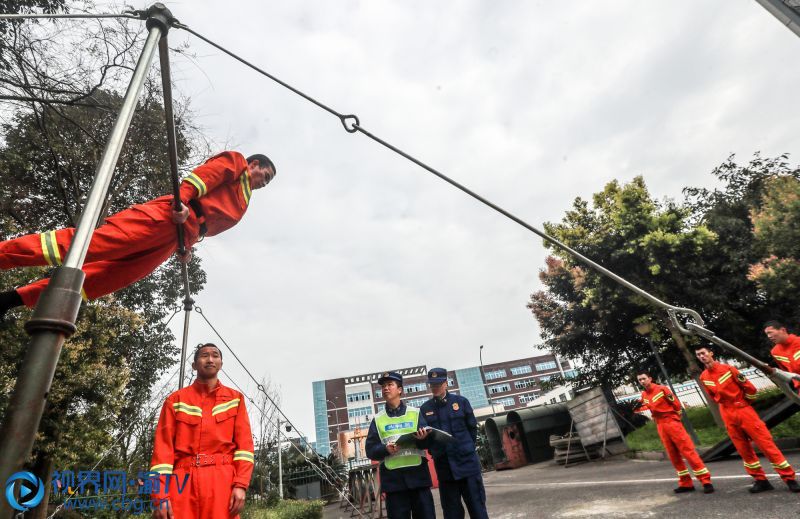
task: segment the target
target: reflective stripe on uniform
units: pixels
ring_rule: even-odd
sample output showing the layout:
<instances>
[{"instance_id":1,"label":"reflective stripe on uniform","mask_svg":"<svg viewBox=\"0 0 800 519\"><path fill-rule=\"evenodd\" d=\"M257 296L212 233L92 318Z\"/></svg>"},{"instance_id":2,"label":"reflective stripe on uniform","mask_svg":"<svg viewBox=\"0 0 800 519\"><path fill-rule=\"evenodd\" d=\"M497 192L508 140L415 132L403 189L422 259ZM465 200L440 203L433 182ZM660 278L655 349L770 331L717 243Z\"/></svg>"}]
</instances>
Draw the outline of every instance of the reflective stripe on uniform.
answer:
<instances>
[{"instance_id":1,"label":"reflective stripe on uniform","mask_svg":"<svg viewBox=\"0 0 800 519\"><path fill-rule=\"evenodd\" d=\"M776 355L774 355L774 358L779 361L789 363L789 358L787 357ZM800 352L800 351L798 352L799 354Z\"/></svg>"},{"instance_id":2,"label":"reflective stripe on uniform","mask_svg":"<svg viewBox=\"0 0 800 519\"><path fill-rule=\"evenodd\" d=\"M197 189L198 193L198 198L204 196L207 192L207 187L204 181L198 176L194 173L193 172L183 180L193 185Z\"/></svg>"},{"instance_id":3,"label":"reflective stripe on uniform","mask_svg":"<svg viewBox=\"0 0 800 519\"><path fill-rule=\"evenodd\" d=\"M40 234L41 245L44 258L50 266L62 265L62 261L59 250L55 231L50 231Z\"/></svg>"},{"instance_id":4,"label":"reflective stripe on uniform","mask_svg":"<svg viewBox=\"0 0 800 519\"><path fill-rule=\"evenodd\" d=\"M709 473L709 471L706 467L702 467L704 468L697 470L693 470L694 475L697 476L703 475Z\"/></svg>"},{"instance_id":5,"label":"reflective stripe on uniform","mask_svg":"<svg viewBox=\"0 0 800 519\"><path fill-rule=\"evenodd\" d=\"M237 398L217 405L212 409L212 416L216 415L238 406L241 399Z\"/></svg>"},{"instance_id":6,"label":"reflective stripe on uniform","mask_svg":"<svg viewBox=\"0 0 800 519\"><path fill-rule=\"evenodd\" d=\"M243 194L246 205L248 205L252 194L250 183L250 177L249 172L246 168L240 177L240 182L242 189Z\"/></svg>"},{"instance_id":7,"label":"reflective stripe on uniform","mask_svg":"<svg viewBox=\"0 0 800 519\"><path fill-rule=\"evenodd\" d=\"M680 476L688 476L689 474L689 470L687 469L682 471L677 471L677 475Z\"/></svg>"},{"instance_id":8,"label":"reflective stripe on uniform","mask_svg":"<svg viewBox=\"0 0 800 519\"><path fill-rule=\"evenodd\" d=\"M154 472L161 474L172 474L173 468L173 464L158 464L151 467L149 471Z\"/></svg>"},{"instance_id":9,"label":"reflective stripe on uniform","mask_svg":"<svg viewBox=\"0 0 800 519\"><path fill-rule=\"evenodd\" d=\"M796 360L800 360L800 350L799 350L793 354L793 359Z\"/></svg>"},{"instance_id":10,"label":"reflective stripe on uniform","mask_svg":"<svg viewBox=\"0 0 800 519\"><path fill-rule=\"evenodd\" d=\"M192 416L202 416L202 410L199 406L194 406L181 402L173 403L173 407L176 413L178 412L182 412Z\"/></svg>"},{"instance_id":11,"label":"reflective stripe on uniform","mask_svg":"<svg viewBox=\"0 0 800 519\"><path fill-rule=\"evenodd\" d=\"M716 386L715 382L706 380L703 380L703 383L707 386Z\"/></svg>"},{"instance_id":12,"label":"reflective stripe on uniform","mask_svg":"<svg viewBox=\"0 0 800 519\"><path fill-rule=\"evenodd\" d=\"M755 461L757 462L751 463L743 462L743 465L747 468L753 470L757 469L761 469L761 465L760 461Z\"/></svg>"},{"instance_id":13,"label":"reflective stripe on uniform","mask_svg":"<svg viewBox=\"0 0 800 519\"><path fill-rule=\"evenodd\" d=\"M652 398L652 402L654 403L665 395L663 391L657 394Z\"/></svg>"},{"instance_id":14,"label":"reflective stripe on uniform","mask_svg":"<svg viewBox=\"0 0 800 519\"><path fill-rule=\"evenodd\" d=\"M732 377L732 372L729 371L720 377L719 378L717 382L721 385L726 381Z\"/></svg>"},{"instance_id":15,"label":"reflective stripe on uniform","mask_svg":"<svg viewBox=\"0 0 800 519\"><path fill-rule=\"evenodd\" d=\"M744 395L746 399L750 400L754 400L758 397L757 396L754 392L754 394L749 394L745 393Z\"/></svg>"},{"instance_id":16,"label":"reflective stripe on uniform","mask_svg":"<svg viewBox=\"0 0 800 519\"><path fill-rule=\"evenodd\" d=\"M783 462L777 464L773 463L772 462L772 466L776 469L782 469L790 467L790 463L786 460L781 461Z\"/></svg>"},{"instance_id":17,"label":"reflective stripe on uniform","mask_svg":"<svg viewBox=\"0 0 800 519\"><path fill-rule=\"evenodd\" d=\"M235 451L233 458L234 461L240 460L245 461L249 461L250 463L254 463L254 452L239 450L241 451Z\"/></svg>"}]
</instances>

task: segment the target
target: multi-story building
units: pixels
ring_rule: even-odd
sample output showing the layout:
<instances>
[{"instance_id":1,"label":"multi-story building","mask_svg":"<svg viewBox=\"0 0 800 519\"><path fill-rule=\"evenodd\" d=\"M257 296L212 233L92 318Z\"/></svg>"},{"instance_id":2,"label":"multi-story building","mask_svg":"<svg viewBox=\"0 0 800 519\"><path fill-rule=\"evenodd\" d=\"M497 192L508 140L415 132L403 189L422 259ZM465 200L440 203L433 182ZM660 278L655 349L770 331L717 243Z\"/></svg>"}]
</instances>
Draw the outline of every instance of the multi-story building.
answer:
<instances>
[{"instance_id":1,"label":"multi-story building","mask_svg":"<svg viewBox=\"0 0 800 519\"><path fill-rule=\"evenodd\" d=\"M469 399L479 419L530 405L551 402L540 399L547 392L541 385L556 374L569 379L576 374L568 361L559 360L554 355L548 354L517 360L458 369L448 372L448 391L465 396ZM313 382L313 393L317 452L327 456L335 446L340 445L341 433L367 427L375 414L383 408L384 402L380 387L377 382L383 371L366 374ZM432 397L427 382L427 367L422 365L408 368L396 369L404 378L404 391L403 400L409 405L417 407ZM561 392L558 399L566 399L566 393ZM337 448L344 455L346 450Z\"/></svg>"}]
</instances>

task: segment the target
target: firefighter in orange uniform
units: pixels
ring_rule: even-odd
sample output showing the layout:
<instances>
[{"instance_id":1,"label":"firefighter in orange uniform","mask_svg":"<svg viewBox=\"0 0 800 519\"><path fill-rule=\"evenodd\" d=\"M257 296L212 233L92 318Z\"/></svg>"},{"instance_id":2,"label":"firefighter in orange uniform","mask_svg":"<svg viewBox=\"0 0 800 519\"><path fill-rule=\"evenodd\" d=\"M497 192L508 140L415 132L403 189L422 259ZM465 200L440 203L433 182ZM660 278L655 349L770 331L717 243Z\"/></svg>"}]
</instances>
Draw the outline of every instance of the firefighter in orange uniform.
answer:
<instances>
[{"instance_id":1,"label":"firefighter in orange uniform","mask_svg":"<svg viewBox=\"0 0 800 519\"><path fill-rule=\"evenodd\" d=\"M764 324L764 331L770 341L774 344L771 353L779 368L795 374L800 374L800 338L796 335L788 333L786 327L778 321L771 320ZM795 388L800 390L800 381L794 380L793 383Z\"/></svg>"},{"instance_id":2,"label":"firefighter in orange uniform","mask_svg":"<svg viewBox=\"0 0 800 519\"><path fill-rule=\"evenodd\" d=\"M646 371L640 371L637 375L637 380L644 389L641 396L640 409L646 409L650 411L662 442L679 478L679 486L672 491L676 493L690 492L695 490L692 480L683 458L687 460L692 469L693 474L702 483L704 494L714 493L714 488L711 482L711 474L697 453L694 444L684 428L681 418L682 407L680 403L668 387L654 383L652 376Z\"/></svg>"},{"instance_id":3,"label":"firefighter in orange uniform","mask_svg":"<svg viewBox=\"0 0 800 519\"><path fill-rule=\"evenodd\" d=\"M733 366L717 362L714 358L713 350L707 346L695 347L697 359L707 368L701 373L700 378L707 393L719 404L722 417L726 425L728 433L736 449L742 458L745 469L755 480L749 490L752 494L775 489L769 481L752 446L753 441L770 461L774 469L781 477L792 492L800 492L800 487L796 480L795 471L775 444L769 430L751 405L756 396L757 391L754 385Z\"/></svg>"},{"instance_id":4,"label":"firefighter in orange uniform","mask_svg":"<svg viewBox=\"0 0 800 519\"><path fill-rule=\"evenodd\" d=\"M181 211L174 211L173 196L165 196L126 209L107 218L104 224L94 231L82 270L86 275L83 287L84 299L94 299L123 288L148 275L177 250L176 224L183 224L186 250L204 236L214 236L234 226L243 216L249 204L252 190L264 187L274 178L276 170L269 158L261 154L252 155L246 160L239 152L227 151L210 158L182 181L180 188L180 196L183 206ZM74 234L74 227L60 230L28 235L0 242L0 269L34 266L61 265ZM29 285L0 293L0 320L9 309L23 305L33 307L50 279L43 279Z\"/></svg>"},{"instance_id":5,"label":"firefighter in orange uniform","mask_svg":"<svg viewBox=\"0 0 800 519\"><path fill-rule=\"evenodd\" d=\"M221 352L215 344L200 344L195 351L192 367L197 371L197 380L191 385L172 393L164 403L156 430L150 472L160 474L160 487L154 490L152 500L157 507L152 516L158 519L217 519L237 517L244 505L245 492L249 485L254 465L254 450L251 429L245 406L245 398L240 392L224 386L219 382L217 375L222 366Z\"/></svg>"}]
</instances>

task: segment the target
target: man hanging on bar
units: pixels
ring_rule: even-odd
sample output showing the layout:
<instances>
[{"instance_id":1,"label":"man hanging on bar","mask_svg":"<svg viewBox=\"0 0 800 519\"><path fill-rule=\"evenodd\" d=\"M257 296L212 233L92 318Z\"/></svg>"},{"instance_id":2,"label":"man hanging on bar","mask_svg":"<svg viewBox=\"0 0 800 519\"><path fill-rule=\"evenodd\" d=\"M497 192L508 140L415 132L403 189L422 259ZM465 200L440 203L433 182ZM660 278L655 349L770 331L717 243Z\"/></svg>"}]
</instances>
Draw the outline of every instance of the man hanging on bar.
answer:
<instances>
[{"instance_id":1,"label":"man hanging on bar","mask_svg":"<svg viewBox=\"0 0 800 519\"><path fill-rule=\"evenodd\" d=\"M226 151L209 159L184 179L180 186L181 211L175 211L172 196L168 195L134 206L108 217L103 225L94 231L83 267L86 276L83 287L83 299L93 299L115 292L143 278L151 273L177 250L177 225L182 224L187 255L180 260L188 262L192 245L205 236L214 236L232 227L240 221L248 207L253 189L263 188L276 176L276 169L271 160L263 154L256 154L246 158L236 151ZM0 242L0 269L35 266L56 266L61 264L75 232L74 227L28 235ZM33 308L50 279L45 278L28 285L0 293L0 321L11 308L23 305Z\"/></svg>"}]
</instances>

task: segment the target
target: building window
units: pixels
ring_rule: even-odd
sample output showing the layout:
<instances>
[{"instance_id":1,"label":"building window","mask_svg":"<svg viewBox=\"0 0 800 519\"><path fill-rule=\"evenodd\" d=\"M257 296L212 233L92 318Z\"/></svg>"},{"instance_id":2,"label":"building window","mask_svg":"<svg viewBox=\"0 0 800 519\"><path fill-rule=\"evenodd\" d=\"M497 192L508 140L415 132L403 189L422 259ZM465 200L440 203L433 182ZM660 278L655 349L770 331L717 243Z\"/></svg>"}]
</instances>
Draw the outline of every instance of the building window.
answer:
<instances>
[{"instance_id":1,"label":"building window","mask_svg":"<svg viewBox=\"0 0 800 519\"><path fill-rule=\"evenodd\" d=\"M348 416L351 418L355 418L365 416L372 414L373 410L371 406L367 407L364 407L348 409Z\"/></svg>"},{"instance_id":2,"label":"building window","mask_svg":"<svg viewBox=\"0 0 800 519\"><path fill-rule=\"evenodd\" d=\"M555 361L548 361L550 362L537 363L536 366L536 370L539 371L544 371L553 369L557 369L557 365Z\"/></svg>"},{"instance_id":3,"label":"building window","mask_svg":"<svg viewBox=\"0 0 800 519\"><path fill-rule=\"evenodd\" d=\"M564 395L563 393L559 395L559 399L562 403L563 402L567 401L567 397L565 393Z\"/></svg>"},{"instance_id":4,"label":"building window","mask_svg":"<svg viewBox=\"0 0 800 519\"><path fill-rule=\"evenodd\" d=\"M494 401L497 404L502 405L506 407L512 406L516 403L513 397L507 397L505 398L498 399Z\"/></svg>"},{"instance_id":5,"label":"building window","mask_svg":"<svg viewBox=\"0 0 800 519\"><path fill-rule=\"evenodd\" d=\"M489 386L489 390L491 394L510 391L510 385L507 383L503 383L505 384L500 384Z\"/></svg>"},{"instance_id":6,"label":"building window","mask_svg":"<svg viewBox=\"0 0 800 519\"><path fill-rule=\"evenodd\" d=\"M522 375L532 373L532 369L530 365L522 365L524 366L520 366L512 367L511 370L512 375Z\"/></svg>"},{"instance_id":7,"label":"building window","mask_svg":"<svg viewBox=\"0 0 800 519\"><path fill-rule=\"evenodd\" d=\"M539 381L541 382L545 382L550 380L552 377L548 375L544 376L539 377Z\"/></svg>"},{"instance_id":8,"label":"building window","mask_svg":"<svg viewBox=\"0 0 800 519\"><path fill-rule=\"evenodd\" d=\"M530 387L532 387L536 384L535 379L531 378L530 379L526 379L515 381L514 385L515 389L524 389Z\"/></svg>"},{"instance_id":9,"label":"building window","mask_svg":"<svg viewBox=\"0 0 800 519\"><path fill-rule=\"evenodd\" d=\"M353 402L366 401L370 400L370 396L369 391L363 391L363 392L348 394L347 397L347 401L353 403Z\"/></svg>"},{"instance_id":10,"label":"building window","mask_svg":"<svg viewBox=\"0 0 800 519\"><path fill-rule=\"evenodd\" d=\"M537 396L533 393L529 393L525 394L519 395L519 402L523 404L531 402L535 400Z\"/></svg>"},{"instance_id":11,"label":"building window","mask_svg":"<svg viewBox=\"0 0 800 519\"><path fill-rule=\"evenodd\" d=\"M427 384L423 382L419 383L413 384L411 384L404 386L404 392L409 393L415 392L426 391L427 389Z\"/></svg>"},{"instance_id":12,"label":"building window","mask_svg":"<svg viewBox=\"0 0 800 519\"><path fill-rule=\"evenodd\" d=\"M448 387L452 387L455 386L455 381L451 378L448 377L447 381L447 385Z\"/></svg>"},{"instance_id":13,"label":"building window","mask_svg":"<svg viewBox=\"0 0 800 519\"><path fill-rule=\"evenodd\" d=\"M428 399L426 398L418 398L414 399L410 399L406 400L406 405L412 407L416 407L418 408L422 406Z\"/></svg>"},{"instance_id":14,"label":"building window","mask_svg":"<svg viewBox=\"0 0 800 519\"><path fill-rule=\"evenodd\" d=\"M554 397L555 398L551 398L550 401L551 404L555 404L557 401L558 400Z\"/></svg>"},{"instance_id":15,"label":"building window","mask_svg":"<svg viewBox=\"0 0 800 519\"><path fill-rule=\"evenodd\" d=\"M375 398L382 398L382 391L381 389L377 389L375 392Z\"/></svg>"},{"instance_id":16,"label":"building window","mask_svg":"<svg viewBox=\"0 0 800 519\"><path fill-rule=\"evenodd\" d=\"M564 372L564 377L567 379L571 379L577 377L577 371L573 369Z\"/></svg>"},{"instance_id":17,"label":"building window","mask_svg":"<svg viewBox=\"0 0 800 519\"><path fill-rule=\"evenodd\" d=\"M485 378L488 380L494 380L506 377L507 375L506 370L504 369L499 369L497 370L485 372Z\"/></svg>"}]
</instances>

